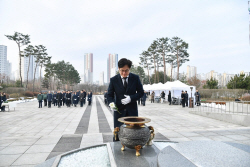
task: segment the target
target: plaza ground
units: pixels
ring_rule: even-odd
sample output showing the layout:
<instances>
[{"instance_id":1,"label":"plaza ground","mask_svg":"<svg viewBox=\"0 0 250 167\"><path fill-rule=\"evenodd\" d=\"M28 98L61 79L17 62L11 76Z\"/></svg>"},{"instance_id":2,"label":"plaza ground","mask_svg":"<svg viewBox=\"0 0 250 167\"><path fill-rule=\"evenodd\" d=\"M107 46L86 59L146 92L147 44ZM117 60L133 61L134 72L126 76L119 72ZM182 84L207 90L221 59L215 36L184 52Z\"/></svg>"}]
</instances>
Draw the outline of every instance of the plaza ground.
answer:
<instances>
[{"instance_id":1,"label":"plaza ground","mask_svg":"<svg viewBox=\"0 0 250 167\"><path fill-rule=\"evenodd\" d=\"M68 151L75 149L97 144L111 142L113 141L113 119L111 111L103 104L103 96L93 96L93 102L91 106L84 105L84 107L69 107L63 106L59 108L52 106L52 108L43 107L38 109L38 101L22 103L18 104L15 111L5 112L0 112L0 166L34 166L41 163L50 158ZM156 134L155 140L169 140L179 142L185 141L202 140L227 141L250 145L250 127L243 126L216 120L188 113L191 109L182 107L178 105L172 105L156 103L151 103L147 101L145 106L138 106L139 116L150 118L151 122L146 124L154 127Z\"/></svg>"}]
</instances>

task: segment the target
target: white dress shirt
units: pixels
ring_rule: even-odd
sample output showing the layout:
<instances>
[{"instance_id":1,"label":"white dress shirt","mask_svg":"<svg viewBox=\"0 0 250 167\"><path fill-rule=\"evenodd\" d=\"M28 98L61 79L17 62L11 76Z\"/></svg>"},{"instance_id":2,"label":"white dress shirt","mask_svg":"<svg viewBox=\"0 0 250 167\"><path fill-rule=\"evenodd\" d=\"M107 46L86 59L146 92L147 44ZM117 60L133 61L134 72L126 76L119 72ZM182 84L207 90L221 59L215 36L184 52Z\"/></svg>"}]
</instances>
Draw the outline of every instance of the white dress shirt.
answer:
<instances>
[{"instance_id":1,"label":"white dress shirt","mask_svg":"<svg viewBox=\"0 0 250 167\"><path fill-rule=\"evenodd\" d=\"M122 78L125 78L121 76L121 78L124 86L124 79ZM128 84L128 80L129 74L126 79L127 84Z\"/></svg>"}]
</instances>

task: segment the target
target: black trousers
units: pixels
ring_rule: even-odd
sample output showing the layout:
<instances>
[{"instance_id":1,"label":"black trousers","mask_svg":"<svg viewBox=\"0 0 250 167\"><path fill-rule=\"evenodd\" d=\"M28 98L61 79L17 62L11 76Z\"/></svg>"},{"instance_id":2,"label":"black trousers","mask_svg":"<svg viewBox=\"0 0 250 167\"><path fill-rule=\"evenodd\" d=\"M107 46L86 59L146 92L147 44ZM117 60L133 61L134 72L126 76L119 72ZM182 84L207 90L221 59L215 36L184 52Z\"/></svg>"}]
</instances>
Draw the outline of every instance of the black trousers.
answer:
<instances>
[{"instance_id":1,"label":"black trousers","mask_svg":"<svg viewBox=\"0 0 250 167\"><path fill-rule=\"evenodd\" d=\"M47 99L44 99L44 106L47 106Z\"/></svg>"},{"instance_id":2,"label":"black trousers","mask_svg":"<svg viewBox=\"0 0 250 167\"><path fill-rule=\"evenodd\" d=\"M62 101L63 103L63 107L64 105L66 100L65 99L64 97Z\"/></svg>"},{"instance_id":3,"label":"black trousers","mask_svg":"<svg viewBox=\"0 0 250 167\"><path fill-rule=\"evenodd\" d=\"M5 106L0 107L1 108L1 111L5 111ZM1 106L1 105L0 105Z\"/></svg>"},{"instance_id":4,"label":"black trousers","mask_svg":"<svg viewBox=\"0 0 250 167\"><path fill-rule=\"evenodd\" d=\"M91 105L91 101L88 101L88 105Z\"/></svg>"},{"instance_id":5,"label":"black trousers","mask_svg":"<svg viewBox=\"0 0 250 167\"><path fill-rule=\"evenodd\" d=\"M62 100L58 100L58 107L61 107L62 105Z\"/></svg>"},{"instance_id":6,"label":"black trousers","mask_svg":"<svg viewBox=\"0 0 250 167\"><path fill-rule=\"evenodd\" d=\"M185 100L186 106L188 106L188 100Z\"/></svg>"},{"instance_id":7,"label":"black trousers","mask_svg":"<svg viewBox=\"0 0 250 167\"><path fill-rule=\"evenodd\" d=\"M57 106L57 100L55 99L53 100L54 106Z\"/></svg>"},{"instance_id":8,"label":"black trousers","mask_svg":"<svg viewBox=\"0 0 250 167\"><path fill-rule=\"evenodd\" d=\"M142 103L143 106L145 106L146 101L143 100Z\"/></svg>"},{"instance_id":9,"label":"black trousers","mask_svg":"<svg viewBox=\"0 0 250 167\"><path fill-rule=\"evenodd\" d=\"M80 106L83 107L83 101L80 101Z\"/></svg>"},{"instance_id":10,"label":"black trousers","mask_svg":"<svg viewBox=\"0 0 250 167\"><path fill-rule=\"evenodd\" d=\"M83 104L85 104L86 103L86 99L84 98L83 100Z\"/></svg>"},{"instance_id":11,"label":"black trousers","mask_svg":"<svg viewBox=\"0 0 250 167\"><path fill-rule=\"evenodd\" d=\"M182 107L185 107L185 101L186 100L182 99Z\"/></svg>"},{"instance_id":12,"label":"black trousers","mask_svg":"<svg viewBox=\"0 0 250 167\"><path fill-rule=\"evenodd\" d=\"M138 100L138 105L140 105L141 99Z\"/></svg>"},{"instance_id":13,"label":"black trousers","mask_svg":"<svg viewBox=\"0 0 250 167\"><path fill-rule=\"evenodd\" d=\"M151 98L151 103L154 103L154 98Z\"/></svg>"},{"instance_id":14,"label":"black trousers","mask_svg":"<svg viewBox=\"0 0 250 167\"><path fill-rule=\"evenodd\" d=\"M51 101L48 101L48 107L51 108Z\"/></svg>"},{"instance_id":15,"label":"black trousers","mask_svg":"<svg viewBox=\"0 0 250 167\"><path fill-rule=\"evenodd\" d=\"M39 108L42 108L42 101L39 101Z\"/></svg>"},{"instance_id":16,"label":"black trousers","mask_svg":"<svg viewBox=\"0 0 250 167\"><path fill-rule=\"evenodd\" d=\"M171 105L171 99L169 102L169 105Z\"/></svg>"}]
</instances>

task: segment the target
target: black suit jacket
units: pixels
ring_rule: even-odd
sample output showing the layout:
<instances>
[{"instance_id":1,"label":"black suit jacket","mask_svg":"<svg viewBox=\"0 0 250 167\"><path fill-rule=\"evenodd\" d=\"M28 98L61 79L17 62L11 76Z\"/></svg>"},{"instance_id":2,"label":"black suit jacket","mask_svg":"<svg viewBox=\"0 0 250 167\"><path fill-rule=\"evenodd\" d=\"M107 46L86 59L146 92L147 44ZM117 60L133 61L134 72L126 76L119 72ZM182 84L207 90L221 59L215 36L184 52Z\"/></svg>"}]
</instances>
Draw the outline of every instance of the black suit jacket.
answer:
<instances>
[{"instance_id":1,"label":"black suit jacket","mask_svg":"<svg viewBox=\"0 0 250 167\"><path fill-rule=\"evenodd\" d=\"M125 91L123 84L120 74L119 74L115 76L110 79L110 82L107 95L108 103L110 103L115 102L116 106L117 106L119 111L126 109L130 114L129 113L130 116L135 115L133 116L138 116L138 110L136 101L142 97L144 93L144 91L138 75L136 75L132 73L130 73L128 79L128 83L127 88ZM123 95L129 95L131 99L131 102L126 105L123 105L120 101L126 97Z\"/></svg>"}]
</instances>

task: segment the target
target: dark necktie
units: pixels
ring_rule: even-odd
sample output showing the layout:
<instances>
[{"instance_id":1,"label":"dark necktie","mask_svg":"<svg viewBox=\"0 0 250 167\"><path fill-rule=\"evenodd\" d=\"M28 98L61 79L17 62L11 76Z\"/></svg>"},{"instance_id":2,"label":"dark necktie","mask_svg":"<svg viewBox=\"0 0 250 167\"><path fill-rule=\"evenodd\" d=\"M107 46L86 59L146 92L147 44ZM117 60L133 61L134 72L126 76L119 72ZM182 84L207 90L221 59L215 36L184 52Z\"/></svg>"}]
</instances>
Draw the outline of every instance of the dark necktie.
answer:
<instances>
[{"instance_id":1,"label":"dark necktie","mask_svg":"<svg viewBox=\"0 0 250 167\"><path fill-rule=\"evenodd\" d=\"M123 84L125 91L127 88L127 80L126 82L127 77L124 77L123 80L124 80L124 84Z\"/></svg>"}]
</instances>

